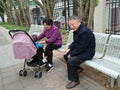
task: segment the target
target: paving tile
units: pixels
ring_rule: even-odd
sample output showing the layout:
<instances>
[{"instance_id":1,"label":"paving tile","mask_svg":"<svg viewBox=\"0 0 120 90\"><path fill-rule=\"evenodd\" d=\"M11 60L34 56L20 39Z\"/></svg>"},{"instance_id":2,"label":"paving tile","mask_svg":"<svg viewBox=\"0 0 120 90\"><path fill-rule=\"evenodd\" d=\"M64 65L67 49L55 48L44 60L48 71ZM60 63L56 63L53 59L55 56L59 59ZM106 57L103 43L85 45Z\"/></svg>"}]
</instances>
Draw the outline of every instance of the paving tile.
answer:
<instances>
[{"instance_id":1,"label":"paving tile","mask_svg":"<svg viewBox=\"0 0 120 90\"><path fill-rule=\"evenodd\" d=\"M21 83L19 80L12 82L8 84L3 85L5 86L5 90L18 90L23 88L22 84Z\"/></svg>"},{"instance_id":2,"label":"paving tile","mask_svg":"<svg viewBox=\"0 0 120 90\"><path fill-rule=\"evenodd\" d=\"M5 78L3 78L3 84L8 84L13 82L19 80L19 76L16 74L14 74Z\"/></svg>"},{"instance_id":3,"label":"paving tile","mask_svg":"<svg viewBox=\"0 0 120 90\"><path fill-rule=\"evenodd\" d=\"M3 51L1 52L0 53L0 64L1 62L0 68L3 68L13 65L20 63L24 62L23 61L18 59L15 59L14 56L12 46L11 44L6 44L8 45L0 46L0 51Z\"/></svg>"},{"instance_id":4,"label":"paving tile","mask_svg":"<svg viewBox=\"0 0 120 90\"><path fill-rule=\"evenodd\" d=\"M0 86L0 90L5 90L3 86Z\"/></svg>"},{"instance_id":5,"label":"paving tile","mask_svg":"<svg viewBox=\"0 0 120 90\"><path fill-rule=\"evenodd\" d=\"M2 46L8 44L9 44L8 40L5 40L6 37L1 33L0 34L0 43L1 41L0 46Z\"/></svg>"},{"instance_id":6,"label":"paving tile","mask_svg":"<svg viewBox=\"0 0 120 90\"><path fill-rule=\"evenodd\" d=\"M1 77L0 80L0 87L3 86L3 81Z\"/></svg>"},{"instance_id":7,"label":"paving tile","mask_svg":"<svg viewBox=\"0 0 120 90\"><path fill-rule=\"evenodd\" d=\"M41 84L38 84L34 85L36 84L32 85L28 87L25 88L25 90L47 90L44 85L43 87Z\"/></svg>"},{"instance_id":8,"label":"paving tile","mask_svg":"<svg viewBox=\"0 0 120 90\"><path fill-rule=\"evenodd\" d=\"M4 40L4 38L0 38L0 43L1 41L0 46L4 45L9 44L9 42Z\"/></svg>"},{"instance_id":9,"label":"paving tile","mask_svg":"<svg viewBox=\"0 0 120 90\"><path fill-rule=\"evenodd\" d=\"M4 67L6 68L1 68L1 72L3 73L7 72L14 71L14 68L12 67Z\"/></svg>"},{"instance_id":10,"label":"paving tile","mask_svg":"<svg viewBox=\"0 0 120 90\"><path fill-rule=\"evenodd\" d=\"M32 77L34 76L29 76L25 77L21 77L20 80L24 88L26 88L26 87L34 85L40 83L39 79L37 78ZM42 83L42 82L41 81L41 83Z\"/></svg>"},{"instance_id":11,"label":"paving tile","mask_svg":"<svg viewBox=\"0 0 120 90\"><path fill-rule=\"evenodd\" d=\"M5 70L1 75L3 79L9 77L13 76L14 74L16 77L17 74L13 68L12 70L8 68L8 72L7 69L5 73Z\"/></svg>"}]
</instances>

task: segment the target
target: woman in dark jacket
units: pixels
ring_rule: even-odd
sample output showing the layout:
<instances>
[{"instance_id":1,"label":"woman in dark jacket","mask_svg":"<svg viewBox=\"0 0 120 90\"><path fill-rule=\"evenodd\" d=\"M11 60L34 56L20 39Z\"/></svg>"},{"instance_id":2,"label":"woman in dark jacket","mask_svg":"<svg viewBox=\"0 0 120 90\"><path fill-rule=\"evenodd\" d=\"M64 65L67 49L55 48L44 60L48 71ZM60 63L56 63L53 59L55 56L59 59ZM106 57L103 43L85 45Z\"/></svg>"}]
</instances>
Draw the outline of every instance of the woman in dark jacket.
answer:
<instances>
[{"instance_id":1,"label":"woman in dark jacket","mask_svg":"<svg viewBox=\"0 0 120 90\"><path fill-rule=\"evenodd\" d=\"M79 17L75 16L73 16L69 18L68 23L68 24L72 31L73 30L74 30L73 35L73 41L72 43L67 50L65 50L66 55L65 53L64 57L67 62L68 77L68 81L69 79L70 81L66 86L66 88L70 89L74 87L80 83L79 79L78 70L79 72L81 68L79 67L84 61L92 59L93 55L94 57L95 51L95 39L94 35L90 29L85 26L85 25L81 23Z\"/></svg>"}]
</instances>

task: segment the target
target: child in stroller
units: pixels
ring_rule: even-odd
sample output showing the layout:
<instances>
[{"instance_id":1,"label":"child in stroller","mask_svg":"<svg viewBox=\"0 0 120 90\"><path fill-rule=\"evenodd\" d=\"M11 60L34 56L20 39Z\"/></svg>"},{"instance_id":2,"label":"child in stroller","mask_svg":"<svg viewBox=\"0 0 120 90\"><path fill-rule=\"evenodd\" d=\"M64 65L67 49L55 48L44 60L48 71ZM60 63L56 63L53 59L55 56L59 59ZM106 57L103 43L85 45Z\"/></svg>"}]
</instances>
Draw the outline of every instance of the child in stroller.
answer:
<instances>
[{"instance_id":1,"label":"child in stroller","mask_svg":"<svg viewBox=\"0 0 120 90\"><path fill-rule=\"evenodd\" d=\"M45 64L41 61L43 60L43 55L42 55L44 51L43 49L43 45L38 42L37 39L37 35L33 34L35 35L32 35L32 38L37 49L37 51L36 55L35 55L31 58L34 59L30 62L27 62L27 65L33 67L37 65L41 66L41 65Z\"/></svg>"}]
</instances>

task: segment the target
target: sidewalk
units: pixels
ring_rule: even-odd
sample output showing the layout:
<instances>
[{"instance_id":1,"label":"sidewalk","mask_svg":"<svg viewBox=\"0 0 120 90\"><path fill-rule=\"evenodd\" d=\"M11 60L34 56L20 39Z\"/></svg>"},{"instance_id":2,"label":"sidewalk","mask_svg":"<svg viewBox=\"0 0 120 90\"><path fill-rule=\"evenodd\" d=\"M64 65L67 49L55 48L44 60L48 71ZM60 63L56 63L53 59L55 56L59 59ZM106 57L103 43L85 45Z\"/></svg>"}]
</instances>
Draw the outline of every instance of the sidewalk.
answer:
<instances>
[{"instance_id":1,"label":"sidewalk","mask_svg":"<svg viewBox=\"0 0 120 90\"><path fill-rule=\"evenodd\" d=\"M68 90L65 87L68 81L67 78L66 65L60 60L56 57L54 57L54 68L51 72L47 73L45 71L45 67L41 68L42 72L43 73L42 78L38 79L39 78L34 78L33 73L33 71L28 71L28 75L25 77L21 77L18 75L19 71L23 68L23 64L24 60L15 60L14 57L12 50L11 41L12 41L9 35L8 34L7 30L0 26L0 90ZM80 85L79 85L73 89L70 90L107 90L107 89L101 86L96 82L92 80L87 77L86 77L81 74L80 77Z\"/></svg>"}]
</instances>

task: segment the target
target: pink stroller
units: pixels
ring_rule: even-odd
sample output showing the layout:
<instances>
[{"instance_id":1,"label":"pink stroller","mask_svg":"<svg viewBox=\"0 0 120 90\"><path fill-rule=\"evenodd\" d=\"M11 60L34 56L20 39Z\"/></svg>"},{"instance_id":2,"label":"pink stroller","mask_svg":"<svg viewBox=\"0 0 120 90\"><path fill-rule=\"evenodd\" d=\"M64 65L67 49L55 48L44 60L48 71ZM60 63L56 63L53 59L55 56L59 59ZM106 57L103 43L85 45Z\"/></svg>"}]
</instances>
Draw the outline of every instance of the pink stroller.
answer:
<instances>
[{"instance_id":1,"label":"pink stroller","mask_svg":"<svg viewBox=\"0 0 120 90\"><path fill-rule=\"evenodd\" d=\"M10 29L9 34L13 40L12 47L13 45L13 52L16 59L25 59L23 69L19 71L19 76L27 76L27 72L26 65L27 62L32 59L32 57L36 55L37 49L32 38L31 37L27 32L20 30L11 30ZM38 71L35 71L34 76L35 77L41 78L42 74L42 72L40 70L40 65L38 68Z\"/></svg>"}]
</instances>

